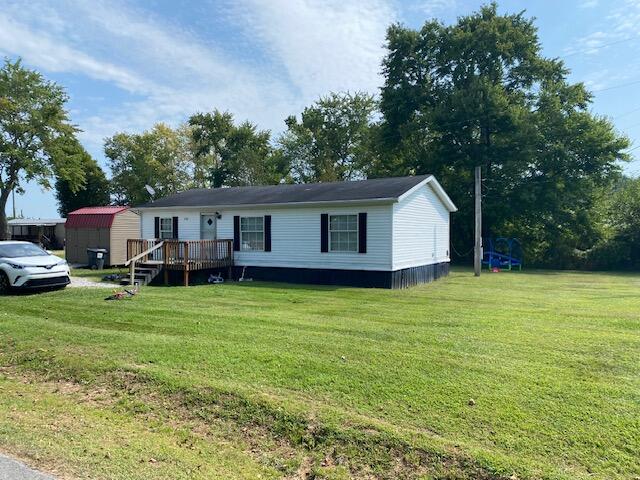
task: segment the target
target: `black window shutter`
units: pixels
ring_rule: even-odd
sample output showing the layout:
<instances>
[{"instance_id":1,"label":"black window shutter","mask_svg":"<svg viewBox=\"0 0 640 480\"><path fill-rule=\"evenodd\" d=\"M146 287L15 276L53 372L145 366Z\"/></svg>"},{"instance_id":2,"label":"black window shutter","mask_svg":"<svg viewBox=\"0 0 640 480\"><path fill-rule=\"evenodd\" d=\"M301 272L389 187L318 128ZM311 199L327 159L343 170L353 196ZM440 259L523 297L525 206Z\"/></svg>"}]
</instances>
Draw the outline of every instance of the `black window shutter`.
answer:
<instances>
[{"instance_id":1,"label":"black window shutter","mask_svg":"<svg viewBox=\"0 0 640 480\"><path fill-rule=\"evenodd\" d=\"M328 214L321 214L321 252L328 252L329 234L329 221Z\"/></svg>"},{"instance_id":2,"label":"black window shutter","mask_svg":"<svg viewBox=\"0 0 640 480\"><path fill-rule=\"evenodd\" d=\"M239 251L240 249L240 216L234 216L234 228L233 243L233 247L234 251Z\"/></svg>"},{"instance_id":3,"label":"black window shutter","mask_svg":"<svg viewBox=\"0 0 640 480\"><path fill-rule=\"evenodd\" d=\"M173 237L174 239L178 239L179 237L178 222L178 218L179 217L175 216L173 218Z\"/></svg>"},{"instance_id":4,"label":"black window shutter","mask_svg":"<svg viewBox=\"0 0 640 480\"><path fill-rule=\"evenodd\" d=\"M264 218L264 251L266 252L270 252L271 250L271 216L269 215L265 215Z\"/></svg>"},{"instance_id":5,"label":"black window shutter","mask_svg":"<svg viewBox=\"0 0 640 480\"><path fill-rule=\"evenodd\" d=\"M154 236L157 240L160 236L160 218L158 217L154 217Z\"/></svg>"},{"instance_id":6,"label":"black window shutter","mask_svg":"<svg viewBox=\"0 0 640 480\"><path fill-rule=\"evenodd\" d=\"M367 213L363 212L358 214L358 253L367 253Z\"/></svg>"}]
</instances>

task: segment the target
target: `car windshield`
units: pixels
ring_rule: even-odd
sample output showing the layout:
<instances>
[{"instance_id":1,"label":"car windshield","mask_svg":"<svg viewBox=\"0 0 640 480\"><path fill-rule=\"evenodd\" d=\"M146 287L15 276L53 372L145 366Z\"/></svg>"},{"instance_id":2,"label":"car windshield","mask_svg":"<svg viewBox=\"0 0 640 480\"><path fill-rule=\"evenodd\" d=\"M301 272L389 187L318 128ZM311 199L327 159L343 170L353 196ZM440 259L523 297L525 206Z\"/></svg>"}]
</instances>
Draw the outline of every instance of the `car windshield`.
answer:
<instances>
[{"instance_id":1,"label":"car windshield","mask_svg":"<svg viewBox=\"0 0 640 480\"><path fill-rule=\"evenodd\" d=\"M34 244L29 243L21 244L0 244L0 258L4 257L5 258L32 257L30 256L48 256L49 254L44 250Z\"/></svg>"}]
</instances>

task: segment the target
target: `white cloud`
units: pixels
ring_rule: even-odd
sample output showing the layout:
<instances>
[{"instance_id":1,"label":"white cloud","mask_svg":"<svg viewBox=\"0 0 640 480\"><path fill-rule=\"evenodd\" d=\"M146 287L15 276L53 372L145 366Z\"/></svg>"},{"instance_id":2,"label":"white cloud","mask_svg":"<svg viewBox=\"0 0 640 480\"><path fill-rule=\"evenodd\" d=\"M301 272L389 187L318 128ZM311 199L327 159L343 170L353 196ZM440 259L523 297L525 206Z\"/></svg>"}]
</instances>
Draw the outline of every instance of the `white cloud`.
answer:
<instances>
[{"instance_id":1,"label":"white cloud","mask_svg":"<svg viewBox=\"0 0 640 480\"><path fill-rule=\"evenodd\" d=\"M248 118L264 128L280 130L287 115L299 112L301 108L321 95L337 90L364 90L375 93L382 82L379 74L386 26L397 18L395 12L384 0L345 2L333 0L322 3L300 0L245 0L239 5L230 5L229 18L238 23L253 48L266 54L266 62L229 53L219 41L198 37L189 27L156 17L152 12L116 2L90 2L86 0L61 0L54 4L36 0L26 5L21 2L9 2L0 15L0 52L23 57L28 64L46 72L71 73L107 82L128 93L111 102L94 102L91 110L75 104L74 119L84 131L80 136L94 152L100 152L103 138L121 130L136 131L148 128L157 120L173 124L183 121L193 112L217 108L229 110L240 119ZM204 7L204 12L213 18L220 15L220 5ZM104 89L97 84L92 96L104 96Z\"/></svg>"},{"instance_id":2,"label":"white cloud","mask_svg":"<svg viewBox=\"0 0 640 480\"><path fill-rule=\"evenodd\" d=\"M589 8L594 8L598 6L599 2L598 0L584 0L579 4L580 8L591 9Z\"/></svg>"},{"instance_id":3,"label":"white cloud","mask_svg":"<svg viewBox=\"0 0 640 480\"><path fill-rule=\"evenodd\" d=\"M50 12L52 21L43 24L36 15L37 9L7 9L0 17L0 52L21 57L29 64L43 71L72 73L108 82L131 95L98 111L83 111L76 107L74 119L84 131L80 136L94 151L99 151L104 137L123 130L136 131L148 128L158 120L174 124L185 120L190 113L216 108L228 109L242 119L249 118L268 128L279 127L291 107L292 99L285 85L236 59L226 57L185 30L153 19L147 12L134 11L117 4L67 2L58 4L66 11L64 16ZM99 84L95 93L101 93Z\"/></svg>"},{"instance_id":4,"label":"white cloud","mask_svg":"<svg viewBox=\"0 0 640 480\"><path fill-rule=\"evenodd\" d=\"M338 90L363 90L375 93L381 84L380 73L386 29L396 18L396 13L387 2L376 0L348 1L331 0L320 2L305 0L245 0L236 8L237 20L249 35L257 35L263 42L268 55L284 66L290 81L306 101L314 100L318 95Z\"/></svg>"},{"instance_id":5,"label":"white cloud","mask_svg":"<svg viewBox=\"0 0 640 480\"><path fill-rule=\"evenodd\" d=\"M1 54L20 56L26 61L43 69L54 72L64 72L81 73L95 79L115 83L118 87L131 92L148 92L148 86L143 80L127 70L108 62L99 61L92 57L76 50L44 33L34 31L27 26L10 18L4 13L0 12L0 50Z\"/></svg>"},{"instance_id":6,"label":"white cloud","mask_svg":"<svg viewBox=\"0 0 640 480\"><path fill-rule=\"evenodd\" d=\"M429 19L436 18L444 14L452 13L456 8L456 0L425 0L415 6L415 9L420 11L424 13Z\"/></svg>"},{"instance_id":7,"label":"white cloud","mask_svg":"<svg viewBox=\"0 0 640 480\"><path fill-rule=\"evenodd\" d=\"M565 55L574 55L578 53L586 55L607 54L615 53L614 48L621 43L625 43L625 45L640 44L640 36L638 33L638 26L640 23L640 0L626 0L619 6L609 9L609 12L602 23L601 30L596 31L577 39L571 46L565 49ZM586 1L581 6L595 6L594 2Z\"/></svg>"}]
</instances>

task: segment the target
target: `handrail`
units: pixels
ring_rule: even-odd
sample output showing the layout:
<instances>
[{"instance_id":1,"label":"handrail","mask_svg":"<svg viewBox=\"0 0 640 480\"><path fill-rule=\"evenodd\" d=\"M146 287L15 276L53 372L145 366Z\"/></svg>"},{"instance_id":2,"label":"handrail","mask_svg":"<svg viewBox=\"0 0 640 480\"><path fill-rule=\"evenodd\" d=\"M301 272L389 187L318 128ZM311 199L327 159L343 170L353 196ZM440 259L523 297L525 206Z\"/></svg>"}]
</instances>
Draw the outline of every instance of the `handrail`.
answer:
<instances>
[{"instance_id":1,"label":"handrail","mask_svg":"<svg viewBox=\"0 0 640 480\"><path fill-rule=\"evenodd\" d=\"M135 264L137 260L143 257L147 256L154 251L160 248L164 245L164 241L160 241L160 242L156 244L152 247L126 261L125 266L130 264L129 281L129 285L134 286L135 284Z\"/></svg>"},{"instance_id":2,"label":"handrail","mask_svg":"<svg viewBox=\"0 0 640 480\"><path fill-rule=\"evenodd\" d=\"M132 258L127 260L124 265L127 266L131 263L134 262L134 263L141 258L145 256L147 256L152 252L160 248L164 243L164 241L161 241L150 248Z\"/></svg>"}]
</instances>

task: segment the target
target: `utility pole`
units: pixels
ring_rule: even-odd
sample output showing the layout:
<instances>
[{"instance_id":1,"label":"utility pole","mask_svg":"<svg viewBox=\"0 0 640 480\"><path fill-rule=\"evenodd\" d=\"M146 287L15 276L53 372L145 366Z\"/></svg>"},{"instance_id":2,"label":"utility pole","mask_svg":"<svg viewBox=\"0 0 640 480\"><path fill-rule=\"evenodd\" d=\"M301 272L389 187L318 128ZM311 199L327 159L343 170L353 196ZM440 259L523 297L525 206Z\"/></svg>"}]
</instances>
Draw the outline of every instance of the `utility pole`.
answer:
<instances>
[{"instance_id":1,"label":"utility pole","mask_svg":"<svg viewBox=\"0 0 640 480\"><path fill-rule=\"evenodd\" d=\"M475 170L475 234L474 257L474 276L480 276L482 261L482 220L481 197L481 167L476 165Z\"/></svg>"},{"instance_id":2,"label":"utility pole","mask_svg":"<svg viewBox=\"0 0 640 480\"><path fill-rule=\"evenodd\" d=\"M16 217L16 212L15 195L15 189L16 188L12 189L12 202L13 206L12 213L14 220Z\"/></svg>"}]
</instances>

